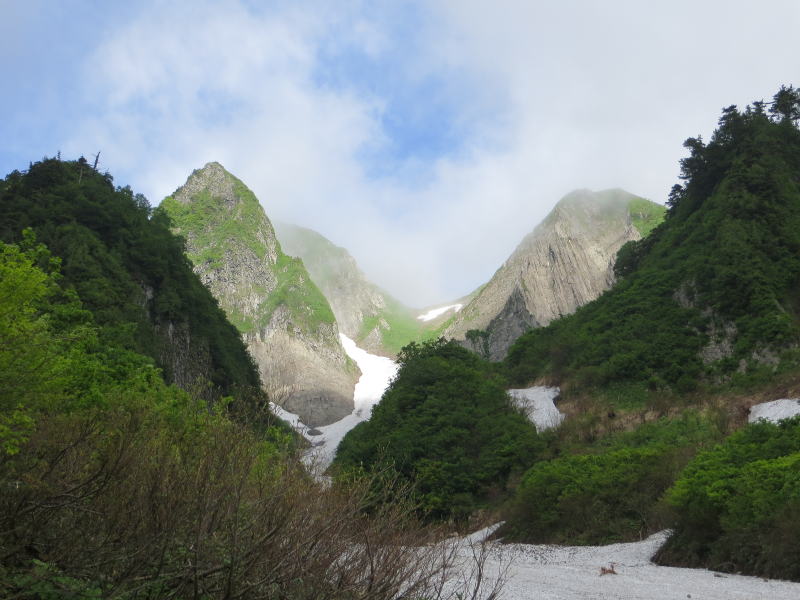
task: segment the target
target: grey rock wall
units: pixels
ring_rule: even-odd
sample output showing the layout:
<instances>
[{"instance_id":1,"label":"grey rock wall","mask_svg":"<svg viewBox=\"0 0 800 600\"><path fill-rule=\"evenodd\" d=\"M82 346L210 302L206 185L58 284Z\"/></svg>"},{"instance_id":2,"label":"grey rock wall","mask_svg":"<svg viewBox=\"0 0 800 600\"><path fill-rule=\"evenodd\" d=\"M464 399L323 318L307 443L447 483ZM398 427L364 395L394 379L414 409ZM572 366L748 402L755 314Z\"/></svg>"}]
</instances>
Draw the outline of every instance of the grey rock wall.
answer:
<instances>
[{"instance_id":1,"label":"grey rock wall","mask_svg":"<svg viewBox=\"0 0 800 600\"><path fill-rule=\"evenodd\" d=\"M263 385L271 400L298 414L306 425L321 426L334 422L353 412L353 388L359 376L358 368L347 356L341 344L336 322L320 321L318 308L303 305L304 294L318 292L302 265L291 265L296 277L288 287L284 281L281 293L285 296L277 301L272 297L281 284L280 261L286 260L271 223L256 199L249 190L243 196L240 182L217 163L209 163L202 169L194 171L187 182L170 197L182 205L191 207L202 193L210 194L214 202L214 219L205 219L201 230L194 229L192 219L175 219L178 231L187 241L187 253L193 258L195 271L242 333L243 338L259 369ZM213 260L201 260L208 252L209 239L216 239L218 257ZM212 227L227 232L221 240L207 234Z\"/></svg>"},{"instance_id":2,"label":"grey rock wall","mask_svg":"<svg viewBox=\"0 0 800 600\"><path fill-rule=\"evenodd\" d=\"M470 347L475 345L466 340L468 330L485 330L488 336L488 356L493 360L501 360L515 339L529 328L546 325L561 316L570 314L582 305L594 299L611 287L614 281L613 266L617 251L625 242L640 239L640 234L631 222L628 205L635 196L621 190L598 192L580 190L570 194L560 201L544 221L526 236L489 282L472 301L457 314L453 322L444 332L445 337L463 340Z\"/></svg>"}]
</instances>

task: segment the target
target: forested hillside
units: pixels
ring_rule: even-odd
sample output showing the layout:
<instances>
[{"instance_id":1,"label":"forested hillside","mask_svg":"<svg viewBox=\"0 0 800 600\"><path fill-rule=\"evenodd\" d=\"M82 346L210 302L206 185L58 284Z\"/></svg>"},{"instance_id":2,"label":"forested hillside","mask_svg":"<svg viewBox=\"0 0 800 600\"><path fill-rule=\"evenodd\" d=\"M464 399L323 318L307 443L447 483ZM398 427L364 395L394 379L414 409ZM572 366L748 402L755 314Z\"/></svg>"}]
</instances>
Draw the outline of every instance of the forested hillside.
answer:
<instances>
[{"instance_id":1,"label":"forested hillside","mask_svg":"<svg viewBox=\"0 0 800 600\"><path fill-rule=\"evenodd\" d=\"M741 112L733 106L726 108L709 143L691 137L685 144L691 154L681 161L681 183L672 189L666 221L640 241L627 243L620 251L615 269L621 280L612 290L570 316L522 336L510 350L507 362L512 378L519 383L544 378L570 388L595 389L624 384L646 389L684 393L704 385L713 385L735 379L766 377L777 369L797 365L800 329L800 133L797 128L797 91L783 88L770 105L758 101Z\"/></svg>"},{"instance_id":2,"label":"forested hillside","mask_svg":"<svg viewBox=\"0 0 800 600\"><path fill-rule=\"evenodd\" d=\"M60 261L60 286L66 290L73 290L91 313L103 343L148 356L163 370L166 380L197 392L208 399L236 392L258 394L258 374L236 330L227 320L210 293L193 273L181 240L169 232L169 222L164 215L152 215L148 200L126 188L115 188L111 175L96 172L85 160L67 161L48 159L31 165L27 172L14 172L0 183L0 240L11 243L20 241L26 228Z\"/></svg>"}]
</instances>

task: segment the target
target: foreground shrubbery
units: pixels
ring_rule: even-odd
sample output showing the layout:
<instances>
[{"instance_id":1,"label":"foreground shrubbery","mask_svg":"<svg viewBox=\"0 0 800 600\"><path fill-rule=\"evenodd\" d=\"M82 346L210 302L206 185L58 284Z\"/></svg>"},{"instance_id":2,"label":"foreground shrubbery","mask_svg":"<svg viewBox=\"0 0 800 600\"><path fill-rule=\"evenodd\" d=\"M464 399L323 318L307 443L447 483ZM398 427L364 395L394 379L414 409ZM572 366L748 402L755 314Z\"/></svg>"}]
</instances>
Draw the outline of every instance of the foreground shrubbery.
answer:
<instances>
[{"instance_id":1,"label":"foreground shrubbery","mask_svg":"<svg viewBox=\"0 0 800 600\"><path fill-rule=\"evenodd\" d=\"M772 577L800 580L800 416L777 425L763 422L751 425L732 435L721 445L699 455L685 470L666 497L679 516L674 534L656 558L663 564L687 566L702 566L725 571L738 571Z\"/></svg>"},{"instance_id":2,"label":"foreground shrubbery","mask_svg":"<svg viewBox=\"0 0 800 600\"><path fill-rule=\"evenodd\" d=\"M506 381L497 375L493 366L455 343L439 341L407 345L399 355L400 370L370 419L350 431L340 445L335 463L343 471L362 470L370 472L389 466L404 480L413 483L424 512L432 519L467 518L474 510L503 495L510 473L521 470L533 461L544 445L524 415L512 406L506 392Z\"/></svg>"},{"instance_id":3,"label":"foreground shrubbery","mask_svg":"<svg viewBox=\"0 0 800 600\"><path fill-rule=\"evenodd\" d=\"M317 484L275 444L221 415L209 414L204 405L158 383L115 395L102 409L38 418L34 431L15 455L5 454L0 462L0 481L5 489L0 496L0 596L20 598L383 598L431 596L452 559L452 547L424 546L440 540L440 531L420 528L401 495L394 503L372 508L368 518L362 511L368 496L368 484L327 488Z\"/></svg>"},{"instance_id":4,"label":"foreground shrubbery","mask_svg":"<svg viewBox=\"0 0 800 600\"><path fill-rule=\"evenodd\" d=\"M84 309L76 293L62 288L57 261L28 235L24 246L0 245L0 597L26 600L81 598L282 598L438 598L465 591L454 585L444 588L454 557L454 544L440 543L442 531L420 525L404 491L394 494L395 502L373 505L370 481L324 487L310 478L293 455L291 435L268 425L268 414L250 426L239 410L236 421L226 414L230 397L210 407L206 401L165 383L150 359L103 340L90 312Z\"/></svg>"},{"instance_id":5,"label":"foreground shrubbery","mask_svg":"<svg viewBox=\"0 0 800 600\"><path fill-rule=\"evenodd\" d=\"M507 510L505 527L501 534L508 540L542 543L597 544L636 540L665 527L668 521L658 502L699 447L720 439L722 434L713 422L695 413L688 413L679 419L660 421L643 425L633 432L619 434L600 441L580 454L568 455L536 464L526 472Z\"/></svg>"}]
</instances>

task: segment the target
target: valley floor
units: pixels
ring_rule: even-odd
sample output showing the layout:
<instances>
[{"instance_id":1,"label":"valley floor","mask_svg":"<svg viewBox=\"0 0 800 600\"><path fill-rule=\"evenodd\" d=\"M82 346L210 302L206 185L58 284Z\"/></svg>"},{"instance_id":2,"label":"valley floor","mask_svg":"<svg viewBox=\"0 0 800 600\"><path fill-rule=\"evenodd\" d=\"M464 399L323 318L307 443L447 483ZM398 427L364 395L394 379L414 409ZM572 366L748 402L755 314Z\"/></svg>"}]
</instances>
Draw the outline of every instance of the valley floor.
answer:
<instances>
[{"instance_id":1,"label":"valley floor","mask_svg":"<svg viewBox=\"0 0 800 600\"><path fill-rule=\"evenodd\" d=\"M668 532L660 532L640 542L591 547L491 543L485 569L487 577L495 577L506 568L506 581L500 596L505 600L679 600L688 598L706 600L797 600L800 596L800 583L790 582L711 572L707 570L664 567L651 563L650 558L667 538ZM472 554L466 546L461 552L467 565ZM616 574L601 575L601 567L613 568Z\"/></svg>"},{"instance_id":2,"label":"valley floor","mask_svg":"<svg viewBox=\"0 0 800 600\"><path fill-rule=\"evenodd\" d=\"M501 600L673 600L694 599L711 600L797 600L800 596L800 583L789 582L711 572L707 570L664 567L653 564L649 559L667 538L668 532L660 532L640 542L599 546L566 546L490 543L483 576L490 581L505 572L505 582L501 594ZM355 390L355 411L343 420L310 433L295 415L274 406L277 413L296 427L313 445L306 454L305 461L321 473L331 462L337 445L348 430L367 418L397 370L397 365L389 359L372 355L357 347L352 340L342 335L342 342L349 356L355 360L363 374ZM510 391L514 400L522 404L537 425L545 428L556 425L563 417L553 404L557 388L536 388ZM798 399L771 402L755 408L752 418L783 418L797 412ZM469 545L486 537L491 532L492 528L467 536L460 553L464 570L459 580L470 577L473 553ZM601 567L613 569L615 573L602 575Z\"/></svg>"}]
</instances>

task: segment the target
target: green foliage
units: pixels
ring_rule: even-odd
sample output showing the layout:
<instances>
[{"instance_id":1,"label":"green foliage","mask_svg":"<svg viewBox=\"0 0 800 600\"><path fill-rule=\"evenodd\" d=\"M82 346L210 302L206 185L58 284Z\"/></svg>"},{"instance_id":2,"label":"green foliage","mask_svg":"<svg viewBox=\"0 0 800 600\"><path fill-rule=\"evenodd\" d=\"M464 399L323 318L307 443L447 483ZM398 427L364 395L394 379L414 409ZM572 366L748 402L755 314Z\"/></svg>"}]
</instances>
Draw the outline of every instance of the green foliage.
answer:
<instances>
[{"instance_id":1,"label":"green foliage","mask_svg":"<svg viewBox=\"0 0 800 600\"><path fill-rule=\"evenodd\" d=\"M735 380L742 361L752 369L758 365L755 356L766 347L781 355L800 341L800 313L797 300L800 276L800 132L790 120L775 121L749 106L743 113L731 107L725 110L719 126L708 146L698 139L686 140L690 156L681 162L684 185L672 188L667 219L644 239L624 245L619 254L616 272L622 279L610 291L572 315L522 336L509 352L507 363L513 380L520 384L543 377L579 388L598 389L625 381L680 393L691 392L699 383ZM718 359L701 359L700 350L725 329L732 351Z\"/></svg>"},{"instance_id":2,"label":"green foliage","mask_svg":"<svg viewBox=\"0 0 800 600\"><path fill-rule=\"evenodd\" d=\"M226 172L225 176L232 182L236 201L231 204L203 189L192 196L190 202L182 203L171 196L164 199L157 212L163 212L172 220L176 234L186 236L195 251L188 254L194 265L204 271L222 268L225 255L238 254L243 246L259 259L268 261L268 245L263 236L274 237L274 232L256 196L238 178ZM272 291L254 284L254 289L266 298L254 315L231 306L227 308L228 317L241 333L249 333L267 326L275 310L282 305L289 310L294 324L308 333L315 333L320 325L334 323L335 318L328 302L308 274L302 260L288 256L282 252L276 241L276 262L271 267L278 284Z\"/></svg>"},{"instance_id":3,"label":"green foliage","mask_svg":"<svg viewBox=\"0 0 800 600\"><path fill-rule=\"evenodd\" d=\"M669 491L667 498L678 518L673 535L657 557L660 563L704 567L800 581L800 549L797 542L800 531L800 416L777 424L762 422L750 425L730 436L723 444L700 454L692 461Z\"/></svg>"},{"instance_id":4,"label":"green foliage","mask_svg":"<svg viewBox=\"0 0 800 600\"><path fill-rule=\"evenodd\" d=\"M20 595L14 596L20 598L42 600L86 600L103 598L102 589L96 582L81 580L66 575L57 567L33 558L30 570L17 572L8 578L10 589L20 590ZM0 586L5 578L0 571Z\"/></svg>"},{"instance_id":5,"label":"green foliage","mask_svg":"<svg viewBox=\"0 0 800 600\"><path fill-rule=\"evenodd\" d=\"M404 479L414 484L422 508L432 519L465 518L476 508L503 494L509 475L534 459L543 446L534 428L520 412L512 407L505 391L505 381L495 373L492 365L451 341L446 343L441 339L420 344L410 343L399 354L400 371L369 420L360 424L346 435L339 447L335 464L345 471L353 469L380 470L388 464Z\"/></svg>"},{"instance_id":6,"label":"green foliage","mask_svg":"<svg viewBox=\"0 0 800 600\"><path fill-rule=\"evenodd\" d=\"M97 327L96 332L102 344L149 357L163 368L168 379L175 377L171 368L177 361L169 332L185 332L199 353L206 347L211 368L205 373L213 387L212 395L228 394L238 390L257 390L260 384L258 374L238 335L212 297L193 272L183 252L183 243L170 232L168 219L161 213L152 215L147 201L127 188L113 188L111 175L97 173L83 160L72 162L49 159L32 165L27 173L13 172L0 185L0 240L15 242L21 240L22 230L29 227L60 261L59 284L65 293L77 293Z\"/></svg>"},{"instance_id":7,"label":"green foliage","mask_svg":"<svg viewBox=\"0 0 800 600\"><path fill-rule=\"evenodd\" d=\"M634 198L628 204L628 210L631 216L632 223L642 237L646 237L650 232L663 222L666 211L666 207L641 198Z\"/></svg>"},{"instance_id":8,"label":"green foliage","mask_svg":"<svg viewBox=\"0 0 800 600\"><path fill-rule=\"evenodd\" d=\"M277 307L282 305L287 307L295 322L303 324L311 331L316 331L321 324L335 323L335 318L328 302L315 284L309 277L301 259L290 257L281 253L274 268L278 281L278 285L266 301L259 316L259 326L266 326L273 312Z\"/></svg>"},{"instance_id":9,"label":"green foliage","mask_svg":"<svg viewBox=\"0 0 800 600\"><path fill-rule=\"evenodd\" d=\"M377 315L365 317L362 324L361 333L358 341L364 338L377 327L379 328L382 344L386 351L396 355L402 348L412 342L416 343L433 339L435 333L429 329L425 323L416 318L412 311L390 297L386 297L386 304L383 310Z\"/></svg>"},{"instance_id":10,"label":"green foliage","mask_svg":"<svg viewBox=\"0 0 800 600\"><path fill-rule=\"evenodd\" d=\"M506 524L501 534L509 540L542 543L597 544L637 540L664 527L665 523L659 500L698 448L719 440L722 434L710 420L693 413L688 413L676 420L665 419L643 425L634 431L607 437L592 447L582 449L583 454L569 454L537 463L526 472L507 510Z\"/></svg>"}]
</instances>

